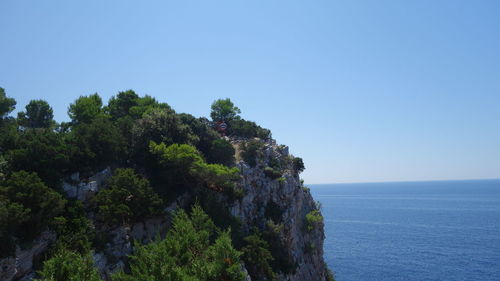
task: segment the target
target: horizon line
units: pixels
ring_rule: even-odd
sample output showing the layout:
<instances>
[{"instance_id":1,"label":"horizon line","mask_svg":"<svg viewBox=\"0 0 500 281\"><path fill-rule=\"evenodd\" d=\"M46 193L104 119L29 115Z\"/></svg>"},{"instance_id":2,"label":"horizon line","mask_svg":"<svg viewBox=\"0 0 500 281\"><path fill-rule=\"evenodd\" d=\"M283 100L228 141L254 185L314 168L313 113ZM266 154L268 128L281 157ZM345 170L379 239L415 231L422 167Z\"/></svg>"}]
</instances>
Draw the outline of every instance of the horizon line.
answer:
<instances>
[{"instance_id":1,"label":"horizon line","mask_svg":"<svg viewBox=\"0 0 500 281\"><path fill-rule=\"evenodd\" d=\"M349 182L343 182L321 183L305 183L305 185L326 185L347 184L362 184L383 183L404 183L425 182L437 182L468 181L481 181L496 180L500 180L500 178L467 178L465 179L447 179L425 180L399 180L377 181L371 181Z\"/></svg>"}]
</instances>

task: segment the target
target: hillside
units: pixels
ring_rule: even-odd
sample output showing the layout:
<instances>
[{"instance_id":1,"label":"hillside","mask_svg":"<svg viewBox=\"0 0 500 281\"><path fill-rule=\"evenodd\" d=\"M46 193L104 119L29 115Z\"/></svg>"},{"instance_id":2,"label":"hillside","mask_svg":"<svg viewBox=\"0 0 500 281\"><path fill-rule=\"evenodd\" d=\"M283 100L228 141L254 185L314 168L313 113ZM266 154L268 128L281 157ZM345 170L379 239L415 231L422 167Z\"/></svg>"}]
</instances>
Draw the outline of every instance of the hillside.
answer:
<instances>
[{"instance_id":1,"label":"hillside","mask_svg":"<svg viewBox=\"0 0 500 281\"><path fill-rule=\"evenodd\" d=\"M270 131L240 117L240 110L228 99L217 100L212 105L211 120L177 112L168 105L148 96L139 96L132 90L121 92L104 105L98 94L81 97L69 105L68 112L71 121L59 123L53 120L52 107L43 100L33 100L15 117L8 116L17 103L0 88L0 241L0 280L280 280L301 281L334 280L323 260L323 221L320 210L298 175L305 169L301 158L289 154L287 145L277 145Z\"/></svg>"}]
</instances>

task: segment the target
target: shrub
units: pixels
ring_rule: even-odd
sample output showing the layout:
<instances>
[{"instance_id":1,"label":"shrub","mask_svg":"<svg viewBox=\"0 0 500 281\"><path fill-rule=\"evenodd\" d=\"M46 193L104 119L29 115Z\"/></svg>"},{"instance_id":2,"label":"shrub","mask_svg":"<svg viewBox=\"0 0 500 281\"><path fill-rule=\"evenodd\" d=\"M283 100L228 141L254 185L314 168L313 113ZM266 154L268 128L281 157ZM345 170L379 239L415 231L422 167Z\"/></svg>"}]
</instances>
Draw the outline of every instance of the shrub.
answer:
<instances>
[{"instance_id":1,"label":"shrub","mask_svg":"<svg viewBox=\"0 0 500 281\"><path fill-rule=\"evenodd\" d=\"M0 186L0 216L4 220L0 225L0 232L7 230L9 235L14 235L24 240L32 239L37 236L48 223L52 221L55 216L59 215L62 211L66 202L59 193L47 187L35 173L30 173L23 171L11 173L11 175L5 182L4 186Z\"/></svg>"},{"instance_id":2,"label":"shrub","mask_svg":"<svg viewBox=\"0 0 500 281\"><path fill-rule=\"evenodd\" d=\"M207 163L220 164L228 166L234 163L234 158L235 150L231 143L223 139L218 139L213 141L210 149L207 154Z\"/></svg>"},{"instance_id":3,"label":"shrub","mask_svg":"<svg viewBox=\"0 0 500 281\"><path fill-rule=\"evenodd\" d=\"M243 255L244 260L252 280L276 280L276 275L269 263L273 261L273 258L269 250L269 246L267 242L261 238L261 233L255 228L254 233L244 238L245 245L242 249Z\"/></svg>"},{"instance_id":4,"label":"shrub","mask_svg":"<svg viewBox=\"0 0 500 281\"><path fill-rule=\"evenodd\" d=\"M282 172L278 170L274 169L270 167L265 167L264 170L264 174L271 179L277 179L281 177L282 176Z\"/></svg>"},{"instance_id":5,"label":"shrub","mask_svg":"<svg viewBox=\"0 0 500 281\"><path fill-rule=\"evenodd\" d=\"M230 236L230 230L222 231L218 230L208 216L198 204L192 208L190 216L181 209L174 216L172 226L164 240L160 240L143 246L138 244L134 254L130 256L130 274L120 273L113 276L113 280L117 281L124 280L132 281L153 280L198 280L202 281L217 280L237 281L243 279L244 275L241 270L240 253L232 247ZM212 236L216 240L211 240Z\"/></svg>"},{"instance_id":6,"label":"shrub","mask_svg":"<svg viewBox=\"0 0 500 281\"><path fill-rule=\"evenodd\" d=\"M293 158L293 166L295 171L299 172L299 173L304 171L305 169L305 167L302 158L298 157L294 157L296 158Z\"/></svg>"},{"instance_id":7,"label":"shrub","mask_svg":"<svg viewBox=\"0 0 500 281\"><path fill-rule=\"evenodd\" d=\"M92 257L89 253L82 255L78 253L66 250L60 250L50 259L44 262L43 268L39 273L42 278L38 281L101 281L98 271L94 266Z\"/></svg>"},{"instance_id":8,"label":"shrub","mask_svg":"<svg viewBox=\"0 0 500 281\"><path fill-rule=\"evenodd\" d=\"M236 118L236 119L229 121L228 134L232 135L246 138L250 138L257 137L264 140L270 138L270 131L259 126L254 122L245 120L240 118Z\"/></svg>"},{"instance_id":9,"label":"shrub","mask_svg":"<svg viewBox=\"0 0 500 281\"><path fill-rule=\"evenodd\" d=\"M250 165L251 167L255 167L257 164L258 160L261 156L263 145L260 141L252 140L253 141L244 142L242 145L242 150L241 155L244 161Z\"/></svg>"},{"instance_id":10,"label":"shrub","mask_svg":"<svg viewBox=\"0 0 500 281\"><path fill-rule=\"evenodd\" d=\"M306 215L306 228L309 232L315 229L319 224L323 222L323 218L319 210L313 210Z\"/></svg>"},{"instance_id":11,"label":"shrub","mask_svg":"<svg viewBox=\"0 0 500 281\"><path fill-rule=\"evenodd\" d=\"M156 193L152 189L146 179L138 177L132 169L116 169L114 175L108 180L108 188L97 193L93 200L96 205L98 218L105 222L112 224L123 223L140 219L144 217L161 213L162 201Z\"/></svg>"}]
</instances>

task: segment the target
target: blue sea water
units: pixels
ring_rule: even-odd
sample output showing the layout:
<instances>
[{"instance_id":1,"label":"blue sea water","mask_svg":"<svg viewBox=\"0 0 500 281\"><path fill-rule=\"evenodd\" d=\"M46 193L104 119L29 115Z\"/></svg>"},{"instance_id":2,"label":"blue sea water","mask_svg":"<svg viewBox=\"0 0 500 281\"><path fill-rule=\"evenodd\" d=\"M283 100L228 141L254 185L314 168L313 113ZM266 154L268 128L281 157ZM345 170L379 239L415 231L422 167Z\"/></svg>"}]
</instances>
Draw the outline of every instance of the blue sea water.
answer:
<instances>
[{"instance_id":1,"label":"blue sea water","mask_svg":"<svg viewBox=\"0 0 500 281\"><path fill-rule=\"evenodd\" d=\"M500 280L500 180L479 180L477 181L452 181L315 185L310 186L314 198L322 204L322 212L324 217L326 238L324 246L326 262L335 273L337 281L408 281L412 280L425 281L456 281L461 280L496 281Z\"/></svg>"}]
</instances>

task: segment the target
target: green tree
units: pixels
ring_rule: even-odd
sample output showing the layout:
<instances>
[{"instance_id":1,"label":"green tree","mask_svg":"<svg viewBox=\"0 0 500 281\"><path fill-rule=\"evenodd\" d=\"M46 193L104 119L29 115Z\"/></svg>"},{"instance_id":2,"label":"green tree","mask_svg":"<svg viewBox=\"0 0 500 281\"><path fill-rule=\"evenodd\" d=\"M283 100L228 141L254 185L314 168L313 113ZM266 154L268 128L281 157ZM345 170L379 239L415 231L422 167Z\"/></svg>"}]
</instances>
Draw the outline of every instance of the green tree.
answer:
<instances>
[{"instance_id":1,"label":"green tree","mask_svg":"<svg viewBox=\"0 0 500 281\"><path fill-rule=\"evenodd\" d=\"M129 115L129 110L133 107L138 105L139 96L132 90L128 90L123 92L119 92L117 96L113 96L108 103L107 110L113 119L116 120L125 116Z\"/></svg>"},{"instance_id":2,"label":"green tree","mask_svg":"<svg viewBox=\"0 0 500 281\"><path fill-rule=\"evenodd\" d=\"M296 171L299 172L299 173L304 171L305 170L305 166L303 161L302 158L298 157L294 157L293 160L293 166Z\"/></svg>"},{"instance_id":3,"label":"green tree","mask_svg":"<svg viewBox=\"0 0 500 281\"><path fill-rule=\"evenodd\" d=\"M97 270L94 266L92 257L89 253L82 255L78 253L63 249L58 252L50 259L44 262L43 268L39 273L41 277L40 281L102 281Z\"/></svg>"},{"instance_id":4,"label":"green tree","mask_svg":"<svg viewBox=\"0 0 500 281\"><path fill-rule=\"evenodd\" d=\"M209 218L197 204L192 209L190 216L182 210L178 211L174 216L172 226L164 240L160 240L146 245L137 245L135 253L130 258L130 274L120 273L112 277L114 281L126 280L131 281L141 281L145 280L158 281L186 281L191 280L202 281L221 280L230 281L243 280L244 276L241 270L240 253L232 246L229 230L220 232Z\"/></svg>"},{"instance_id":5,"label":"green tree","mask_svg":"<svg viewBox=\"0 0 500 281\"><path fill-rule=\"evenodd\" d=\"M219 134L214 130L209 120L205 118L196 118L189 114L182 113L177 115L180 119L182 123L186 125L190 128L194 135L198 137L199 141L195 144L197 149L205 155L208 155L212 145L212 142L220 138Z\"/></svg>"},{"instance_id":6,"label":"green tree","mask_svg":"<svg viewBox=\"0 0 500 281\"><path fill-rule=\"evenodd\" d=\"M106 115L99 115L90 123L81 123L73 128L68 137L68 142L71 146L72 150L71 155L71 163L76 170L90 173L113 163L118 162L124 158L124 152L125 142L117 127Z\"/></svg>"},{"instance_id":7,"label":"green tree","mask_svg":"<svg viewBox=\"0 0 500 281\"><path fill-rule=\"evenodd\" d=\"M244 240L246 245L242 248L243 256L243 260L244 260L250 275L253 280L276 280L276 275L273 271L269 263L274 260L269 250L269 246L267 242L263 240L259 231L254 229L254 233L244 238Z\"/></svg>"},{"instance_id":8,"label":"green tree","mask_svg":"<svg viewBox=\"0 0 500 281\"><path fill-rule=\"evenodd\" d=\"M149 142L153 141L158 143L162 142L167 144L180 143L195 144L198 140L187 125L182 124L179 118L173 110L160 108L152 108L143 114L142 118L135 122L132 129L132 140L135 153L141 155L145 154L148 148Z\"/></svg>"},{"instance_id":9,"label":"green tree","mask_svg":"<svg viewBox=\"0 0 500 281\"><path fill-rule=\"evenodd\" d=\"M8 150L5 156L11 170L15 171L24 170L30 172L36 172L39 177L50 187L57 188L63 175L69 171L71 164L70 160L71 148L66 143L64 134L58 133L48 129L38 129L36 130L28 130L19 133L17 140L15 144L15 148Z\"/></svg>"},{"instance_id":10,"label":"green tree","mask_svg":"<svg viewBox=\"0 0 500 281\"><path fill-rule=\"evenodd\" d=\"M167 147L164 143L158 144L151 142L150 147L150 152L157 157L159 162L164 168L164 175L169 177L169 184L173 185L181 183L180 187L196 186L201 184L208 188L222 191L222 190L234 187L234 182L238 177L239 170L236 168L231 168L217 164L207 164L195 147L185 144L173 144Z\"/></svg>"},{"instance_id":11,"label":"green tree","mask_svg":"<svg viewBox=\"0 0 500 281\"><path fill-rule=\"evenodd\" d=\"M218 139L213 141L210 149L207 154L207 162L211 163L220 164L228 166L234 164L235 158L234 160L235 150L231 143L223 139Z\"/></svg>"},{"instance_id":12,"label":"green tree","mask_svg":"<svg viewBox=\"0 0 500 281\"><path fill-rule=\"evenodd\" d=\"M12 235L22 239L31 239L37 236L45 226L46 226L52 221L54 217L58 215L62 212L66 202L59 193L47 187L35 173L30 173L22 171L12 173L2 186L0 186L0 199L5 203L2 203L7 213L13 212L16 214L11 217L16 217L20 216L12 226Z\"/></svg>"},{"instance_id":13,"label":"green tree","mask_svg":"<svg viewBox=\"0 0 500 281\"><path fill-rule=\"evenodd\" d=\"M93 200L97 207L97 215L99 219L108 223L113 224L138 220L151 215L156 215L161 213L162 201L156 193L152 189L146 179L140 177L131 169L116 169L113 176L109 179L107 184L108 188L104 189L97 193Z\"/></svg>"},{"instance_id":14,"label":"green tree","mask_svg":"<svg viewBox=\"0 0 500 281\"><path fill-rule=\"evenodd\" d=\"M87 96L81 96L73 103L69 105L68 114L72 121L74 125L82 123L91 123L98 115L103 113L102 100L99 95L97 93Z\"/></svg>"},{"instance_id":15,"label":"green tree","mask_svg":"<svg viewBox=\"0 0 500 281\"><path fill-rule=\"evenodd\" d=\"M28 220L30 209L26 209L23 205L15 202L11 202L5 195L0 195L0 241L3 241L0 244L0 259L3 258L14 255L16 246L15 245L14 236L17 232L20 226ZM0 186L0 193L2 189Z\"/></svg>"},{"instance_id":16,"label":"green tree","mask_svg":"<svg viewBox=\"0 0 500 281\"><path fill-rule=\"evenodd\" d=\"M251 167L255 167L257 164L262 153L263 144L259 141L255 140L250 140L252 141L244 142L241 147L242 151L241 150L241 155L244 161L250 165Z\"/></svg>"},{"instance_id":17,"label":"green tree","mask_svg":"<svg viewBox=\"0 0 500 281\"><path fill-rule=\"evenodd\" d=\"M11 98L7 97L4 89L0 87L0 119L4 118L7 115L12 111L15 109L16 102L14 98Z\"/></svg>"},{"instance_id":18,"label":"green tree","mask_svg":"<svg viewBox=\"0 0 500 281\"><path fill-rule=\"evenodd\" d=\"M213 121L229 121L233 119L238 116L241 112L241 110L233 104L229 98L225 98L227 99L219 99L213 102L211 106L211 110L212 110L210 115Z\"/></svg>"},{"instance_id":19,"label":"green tree","mask_svg":"<svg viewBox=\"0 0 500 281\"><path fill-rule=\"evenodd\" d=\"M19 112L18 115L19 124L26 128L48 128L54 125L53 114L53 110L47 102L43 100L31 100L25 108L27 110L24 112Z\"/></svg>"}]
</instances>

